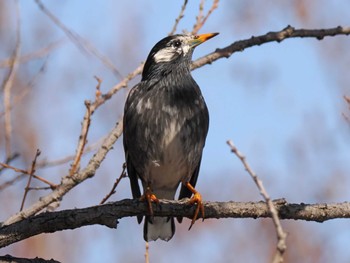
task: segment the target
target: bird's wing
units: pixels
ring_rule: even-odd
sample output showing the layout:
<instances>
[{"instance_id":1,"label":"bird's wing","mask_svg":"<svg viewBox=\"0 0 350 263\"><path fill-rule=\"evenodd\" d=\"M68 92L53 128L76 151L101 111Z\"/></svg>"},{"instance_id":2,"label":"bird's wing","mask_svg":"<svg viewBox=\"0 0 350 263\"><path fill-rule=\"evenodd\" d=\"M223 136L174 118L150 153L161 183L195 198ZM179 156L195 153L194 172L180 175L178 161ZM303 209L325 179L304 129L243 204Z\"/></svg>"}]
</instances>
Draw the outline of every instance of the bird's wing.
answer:
<instances>
[{"instance_id":1,"label":"bird's wing","mask_svg":"<svg viewBox=\"0 0 350 263\"><path fill-rule=\"evenodd\" d=\"M128 141L132 140L132 138L129 138L131 135L127 125L127 120L126 120L129 116L128 112L132 104L135 99L135 94L138 92L134 92L135 90L139 88L140 85L136 85L130 92L126 102L125 105L123 121L124 132L123 133L123 142L125 154L126 164L127 166L128 176L130 180L130 184L132 193L134 199L137 199L141 197L141 193L140 188L138 181L139 176L134 165L131 161L129 153L128 145ZM138 219L139 224L142 220L142 216L137 218Z\"/></svg>"},{"instance_id":2,"label":"bird's wing","mask_svg":"<svg viewBox=\"0 0 350 263\"><path fill-rule=\"evenodd\" d=\"M140 189L138 181L138 176L134 166L130 160L130 159L127 154L127 150L126 153L126 162L127 166L128 176L130 180L131 189L132 193L134 199L138 199L142 196L141 195ZM138 216L137 219L138 223L141 223L143 216Z\"/></svg>"}]
</instances>

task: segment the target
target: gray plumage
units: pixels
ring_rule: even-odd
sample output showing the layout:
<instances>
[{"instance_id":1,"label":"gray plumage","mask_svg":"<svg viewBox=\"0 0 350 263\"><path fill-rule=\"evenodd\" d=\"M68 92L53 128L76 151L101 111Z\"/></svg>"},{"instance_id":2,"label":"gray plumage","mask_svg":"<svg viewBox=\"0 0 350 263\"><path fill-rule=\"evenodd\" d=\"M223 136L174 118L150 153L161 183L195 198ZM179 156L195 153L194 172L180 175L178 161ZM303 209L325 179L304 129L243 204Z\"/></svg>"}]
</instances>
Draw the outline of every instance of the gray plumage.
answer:
<instances>
[{"instance_id":1,"label":"gray plumage","mask_svg":"<svg viewBox=\"0 0 350 263\"><path fill-rule=\"evenodd\" d=\"M141 193L137 179L141 179L143 189L150 188L158 199L174 199L176 191L180 183L190 182L193 187L195 186L198 176L202 153L208 131L209 119L208 110L200 90L190 73L190 64L194 47L200 43L195 42L196 36L186 35L175 35L163 39L154 46L147 59L143 70L141 82L131 89L126 102L124 112L124 145L128 175L130 180L133 197L140 198ZM175 231L174 218L168 218L154 217L153 221L147 216L145 221L144 232L144 239L148 241L155 240L159 238L167 241L171 239ZM183 185L178 199L192 196L192 193ZM138 217L140 223L143 217Z\"/></svg>"}]
</instances>

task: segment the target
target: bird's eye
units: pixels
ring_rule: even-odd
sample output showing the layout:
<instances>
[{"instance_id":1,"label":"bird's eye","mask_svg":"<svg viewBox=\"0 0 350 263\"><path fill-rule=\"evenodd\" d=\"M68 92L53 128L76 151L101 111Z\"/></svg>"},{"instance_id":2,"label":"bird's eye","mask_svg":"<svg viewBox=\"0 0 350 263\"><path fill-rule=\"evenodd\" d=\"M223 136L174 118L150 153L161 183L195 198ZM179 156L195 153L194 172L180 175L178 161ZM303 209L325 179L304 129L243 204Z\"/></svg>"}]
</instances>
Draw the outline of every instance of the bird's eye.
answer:
<instances>
[{"instance_id":1,"label":"bird's eye","mask_svg":"<svg viewBox=\"0 0 350 263\"><path fill-rule=\"evenodd\" d=\"M177 40L172 43L172 47L177 48L179 48L181 45L181 41Z\"/></svg>"}]
</instances>

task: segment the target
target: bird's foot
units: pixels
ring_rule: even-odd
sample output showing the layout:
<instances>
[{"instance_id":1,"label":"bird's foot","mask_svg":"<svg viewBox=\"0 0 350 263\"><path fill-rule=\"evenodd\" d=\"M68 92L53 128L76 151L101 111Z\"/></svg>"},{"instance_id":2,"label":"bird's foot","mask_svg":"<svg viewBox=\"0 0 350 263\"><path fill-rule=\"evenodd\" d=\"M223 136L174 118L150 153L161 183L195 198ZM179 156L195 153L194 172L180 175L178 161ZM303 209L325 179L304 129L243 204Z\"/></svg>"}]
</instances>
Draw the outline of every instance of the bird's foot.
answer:
<instances>
[{"instance_id":1,"label":"bird's foot","mask_svg":"<svg viewBox=\"0 0 350 263\"><path fill-rule=\"evenodd\" d=\"M159 201L155 194L154 194L150 188L151 187L147 187L144 193L140 198L140 201L146 201L148 206L148 210L151 220L152 222L153 220L153 212L152 203L160 204L159 203Z\"/></svg>"},{"instance_id":2,"label":"bird's foot","mask_svg":"<svg viewBox=\"0 0 350 263\"><path fill-rule=\"evenodd\" d=\"M191 229L198 217L199 212L201 212L202 220L204 221L205 214L204 211L204 207L201 194L188 182L184 185L193 193L193 195L189 201L188 204L190 205L197 204L197 206L189 228L189 230Z\"/></svg>"}]
</instances>

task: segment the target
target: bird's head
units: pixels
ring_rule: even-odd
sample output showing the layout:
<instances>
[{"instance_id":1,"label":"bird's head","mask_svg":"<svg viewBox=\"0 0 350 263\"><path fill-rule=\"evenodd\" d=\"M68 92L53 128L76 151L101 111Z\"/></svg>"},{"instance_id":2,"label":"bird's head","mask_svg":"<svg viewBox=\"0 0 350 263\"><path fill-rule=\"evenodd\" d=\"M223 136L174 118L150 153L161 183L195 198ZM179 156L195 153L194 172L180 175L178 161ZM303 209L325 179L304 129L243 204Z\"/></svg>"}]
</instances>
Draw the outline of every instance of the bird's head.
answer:
<instances>
[{"instance_id":1,"label":"bird's head","mask_svg":"<svg viewBox=\"0 0 350 263\"><path fill-rule=\"evenodd\" d=\"M207 34L196 35L184 34L180 34L166 37L159 41L151 50L145 63L142 75L143 80L157 76L161 76L168 73L179 69L179 67L184 67L185 69L189 69L191 61L194 48L204 42L213 37L219 33L209 33Z\"/></svg>"}]
</instances>

